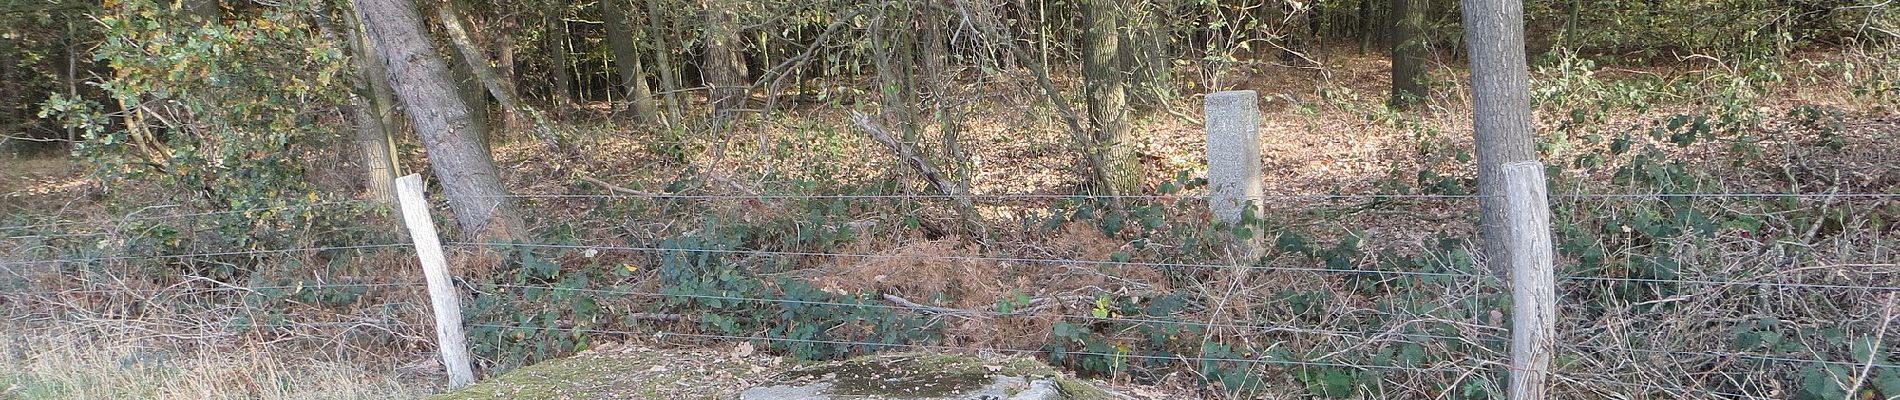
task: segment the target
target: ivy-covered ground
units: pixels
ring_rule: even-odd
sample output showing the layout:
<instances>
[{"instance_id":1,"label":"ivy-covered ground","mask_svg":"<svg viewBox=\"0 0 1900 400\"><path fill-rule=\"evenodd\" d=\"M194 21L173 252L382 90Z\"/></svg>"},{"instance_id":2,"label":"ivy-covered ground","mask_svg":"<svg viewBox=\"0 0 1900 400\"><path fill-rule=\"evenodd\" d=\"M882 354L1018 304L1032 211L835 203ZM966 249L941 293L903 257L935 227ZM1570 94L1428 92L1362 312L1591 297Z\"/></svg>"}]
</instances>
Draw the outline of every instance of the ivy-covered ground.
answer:
<instances>
[{"instance_id":1,"label":"ivy-covered ground","mask_svg":"<svg viewBox=\"0 0 1900 400\"><path fill-rule=\"evenodd\" d=\"M1468 113L1458 71L1440 71L1428 106L1403 114L1383 107L1383 58L1337 52L1320 71L1263 66L1236 76L1237 86L1261 90L1269 194L1340 195L1275 199L1241 225L1214 224L1194 197L1204 191L1198 106L1191 97L1137 121L1150 198L1116 200L1078 195L1081 172L1050 110L1007 96L967 130L975 206L989 236L969 236L954 206L930 191L843 119L846 110L790 101L796 111L730 135L631 132L611 123L571 123L585 157L551 156L519 132L494 145L509 187L529 214L540 243L451 244L478 368L494 373L515 370L610 384L639 370L568 368L580 360L553 361L625 336L673 338L648 347L696 345L711 358L744 341L761 353L801 360L833 360L914 347L1017 350L1091 379L1165 387L1160 397L1495 398L1501 393L1509 296L1476 253ZM1534 58L1538 143L1556 194L1612 194L1553 198L1563 300L1555 393L1574 398L1680 398L1720 392L1738 397L1833 398L1900 395L1892 288L1900 285L1896 236L1900 186L1900 120L1895 110L1900 63L1824 51L1740 64L1650 66L1646 62L1556 52ZM393 366L373 373L414 382L436 382L427 314L410 253L386 249L311 250L288 254L155 258L167 254L402 243L392 218L371 206L310 206L348 195L239 204L271 211L200 217L188 224L125 220L124 216L195 211L144 211L131 194L90 201L83 183L41 194L4 223L31 225L89 215L104 223L31 229L2 251L15 259L127 256L131 260L79 263L7 280L9 312L101 332L132 343L199 349L279 348L329 361ZM1235 263L1225 244L1236 238L1262 238L1272 245L1263 260ZM751 366L704 364L743 381ZM420 150L405 148L409 170L425 168ZM1723 194L1807 193L1807 197L1703 195ZM223 290L215 282L272 289ZM72 235L106 231L108 240Z\"/></svg>"}]
</instances>

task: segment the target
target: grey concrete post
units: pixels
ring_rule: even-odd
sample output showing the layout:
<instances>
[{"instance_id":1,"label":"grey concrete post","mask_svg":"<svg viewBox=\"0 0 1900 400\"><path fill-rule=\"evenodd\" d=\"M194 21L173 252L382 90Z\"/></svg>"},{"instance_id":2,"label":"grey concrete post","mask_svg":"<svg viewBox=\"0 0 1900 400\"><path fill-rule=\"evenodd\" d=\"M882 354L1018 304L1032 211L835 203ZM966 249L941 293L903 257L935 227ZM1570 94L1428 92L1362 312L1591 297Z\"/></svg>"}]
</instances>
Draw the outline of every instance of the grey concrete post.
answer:
<instances>
[{"instance_id":1,"label":"grey concrete post","mask_svg":"<svg viewBox=\"0 0 1900 400\"><path fill-rule=\"evenodd\" d=\"M1209 207L1217 222L1239 223L1248 207L1257 215L1262 211L1263 186L1258 101L1257 93L1252 90L1214 92L1205 97L1204 121L1207 138L1206 156L1208 161ZM1248 261L1263 254L1263 234L1256 228L1252 239L1238 244L1241 250L1238 255L1245 257Z\"/></svg>"}]
</instances>

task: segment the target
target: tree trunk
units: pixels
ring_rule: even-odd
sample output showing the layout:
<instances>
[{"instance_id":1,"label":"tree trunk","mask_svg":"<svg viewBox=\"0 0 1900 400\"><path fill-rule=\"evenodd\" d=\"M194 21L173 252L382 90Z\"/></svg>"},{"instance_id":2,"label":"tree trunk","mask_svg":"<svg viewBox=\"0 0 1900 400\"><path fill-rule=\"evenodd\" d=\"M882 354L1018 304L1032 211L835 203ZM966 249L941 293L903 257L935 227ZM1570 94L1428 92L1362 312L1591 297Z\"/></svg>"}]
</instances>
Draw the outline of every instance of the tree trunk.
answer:
<instances>
[{"instance_id":1,"label":"tree trunk","mask_svg":"<svg viewBox=\"0 0 1900 400\"><path fill-rule=\"evenodd\" d=\"M1463 0L1463 21L1469 46L1474 130L1478 168L1478 185L1481 208L1481 231L1486 257L1494 273L1504 275L1502 260L1510 259L1506 245L1509 229L1504 224L1507 205L1504 201L1502 166L1509 163L1535 160L1531 111L1521 3L1515 0Z\"/></svg>"},{"instance_id":2,"label":"tree trunk","mask_svg":"<svg viewBox=\"0 0 1900 400\"><path fill-rule=\"evenodd\" d=\"M470 68L470 61L460 53L451 52L453 63L448 67L450 83L454 86L455 93L468 108L468 112L473 122L482 125L483 136L479 138L485 148L489 146L491 139L488 135L492 133L490 129L491 119L488 108L488 96L485 89L480 83L474 72Z\"/></svg>"},{"instance_id":3,"label":"tree trunk","mask_svg":"<svg viewBox=\"0 0 1900 400\"><path fill-rule=\"evenodd\" d=\"M1368 48L1375 39L1379 30L1378 25L1374 19L1372 11L1375 0L1360 0L1357 9L1358 14L1357 21L1355 25L1358 29L1359 42L1358 49L1358 53L1363 55L1367 52Z\"/></svg>"},{"instance_id":4,"label":"tree trunk","mask_svg":"<svg viewBox=\"0 0 1900 400\"><path fill-rule=\"evenodd\" d=\"M461 22L460 16L447 4L438 9L438 17L449 36L451 43L474 74L481 85L487 89L488 93L500 103L505 113L513 120L519 120L524 116L533 124L531 128L550 150L557 154L566 154L558 135L553 131L552 126L539 111L524 103L518 101L513 87L494 70L490 66L478 47L472 42Z\"/></svg>"},{"instance_id":5,"label":"tree trunk","mask_svg":"<svg viewBox=\"0 0 1900 400\"><path fill-rule=\"evenodd\" d=\"M574 97L573 78L569 71L568 30L566 24L567 3L563 0L548 0L544 16L544 28L549 34L549 43L552 79L554 84L554 93L550 96L558 115L563 115L573 108Z\"/></svg>"},{"instance_id":6,"label":"tree trunk","mask_svg":"<svg viewBox=\"0 0 1900 400\"><path fill-rule=\"evenodd\" d=\"M739 48L741 39L732 5L720 0L709 0L707 3L703 42L705 47L702 75L705 84L710 87L709 102L718 126L723 126L736 111L744 108L748 99L747 69Z\"/></svg>"},{"instance_id":7,"label":"tree trunk","mask_svg":"<svg viewBox=\"0 0 1900 400\"><path fill-rule=\"evenodd\" d=\"M673 48L669 26L665 22L665 18L658 0L644 0L646 7L647 28L650 39L646 42L651 45L660 79L661 96L664 102L668 124L677 124L681 122L683 106L678 93L681 88L676 73L676 65L672 59Z\"/></svg>"},{"instance_id":8,"label":"tree trunk","mask_svg":"<svg viewBox=\"0 0 1900 400\"><path fill-rule=\"evenodd\" d=\"M632 32L627 24L627 15L622 6L622 0L600 0L601 10L609 45L622 86L627 92L626 98L636 122L646 124L657 124L660 120L656 103L647 84L644 71Z\"/></svg>"},{"instance_id":9,"label":"tree trunk","mask_svg":"<svg viewBox=\"0 0 1900 400\"><path fill-rule=\"evenodd\" d=\"M371 198L388 205L394 205L396 201L394 181L400 174L400 165L396 158L393 136L399 122L394 110L394 95L389 88L384 68L365 34L365 29L353 10L345 14L348 22L340 31L353 59L355 68L350 80L352 86L351 111L356 133L354 137L365 172L364 186Z\"/></svg>"},{"instance_id":10,"label":"tree trunk","mask_svg":"<svg viewBox=\"0 0 1900 400\"><path fill-rule=\"evenodd\" d=\"M480 140L485 133L483 125L472 116L469 106L458 93L447 68L424 32L423 22L411 0L355 0L357 14L385 66L387 78L427 150L431 167L442 186L464 238L476 239L490 237L501 240L526 239L525 225L501 184L499 175L491 157Z\"/></svg>"},{"instance_id":11,"label":"tree trunk","mask_svg":"<svg viewBox=\"0 0 1900 400\"><path fill-rule=\"evenodd\" d=\"M1425 63L1426 43L1424 16L1425 7L1422 0L1390 0L1391 8L1395 16L1392 30L1395 34L1391 51L1391 89L1388 104L1395 109L1406 109L1420 101L1427 95L1428 85Z\"/></svg>"},{"instance_id":12,"label":"tree trunk","mask_svg":"<svg viewBox=\"0 0 1900 400\"><path fill-rule=\"evenodd\" d=\"M1090 125L1091 142L1085 151L1096 152L1104 164L1095 183L1098 189L1111 196L1131 195L1139 191L1142 180L1142 168L1136 152L1129 123L1124 71L1120 63L1119 37L1120 19L1118 5L1105 0L1089 0L1084 3L1085 39L1084 79Z\"/></svg>"},{"instance_id":13,"label":"tree trunk","mask_svg":"<svg viewBox=\"0 0 1900 400\"><path fill-rule=\"evenodd\" d=\"M1287 13L1286 25L1287 33L1283 42L1284 48L1281 55L1282 61L1288 65L1300 67L1316 66L1317 55L1313 53L1314 33L1311 27L1313 5L1307 0L1284 0L1283 4Z\"/></svg>"},{"instance_id":14,"label":"tree trunk","mask_svg":"<svg viewBox=\"0 0 1900 400\"><path fill-rule=\"evenodd\" d=\"M918 143L918 126L913 98L915 87L911 81L913 64L909 58L911 41L908 34L912 28L907 17L912 13L908 2L887 2L886 7L872 23L873 31L871 39L877 83L879 90L880 113L887 124L894 124L898 127L899 139L906 145L915 147Z\"/></svg>"}]
</instances>

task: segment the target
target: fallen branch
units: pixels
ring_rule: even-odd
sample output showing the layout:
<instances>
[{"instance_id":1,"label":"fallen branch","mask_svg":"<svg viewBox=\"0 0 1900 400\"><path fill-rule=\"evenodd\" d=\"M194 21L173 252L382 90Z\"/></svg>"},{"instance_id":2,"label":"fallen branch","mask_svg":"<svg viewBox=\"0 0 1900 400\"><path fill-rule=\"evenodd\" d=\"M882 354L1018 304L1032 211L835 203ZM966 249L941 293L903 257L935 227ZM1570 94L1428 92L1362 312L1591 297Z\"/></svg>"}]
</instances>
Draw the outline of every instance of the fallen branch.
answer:
<instances>
[{"instance_id":1,"label":"fallen branch","mask_svg":"<svg viewBox=\"0 0 1900 400\"><path fill-rule=\"evenodd\" d=\"M981 314L974 311L952 308L932 306L917 303L897 295L889 294L884 294L883 298L900 306L922 312L933 314L956 316L970 318Z\"/></svg>"},{"instance_id":2,"label":"fallen branch","mask_svg":"<svg viewBox=\"0 0 1900 400\"><path fill-rule=\"evenodd\" d=\"M577 178L601 187L609 191L637 196L648 197L667 197L670 195L663 193L641 191L632 189L617 185L584 175L579 175Z\"/></svg>"},{"instance_id":3,"label":"fallen branch","mask_svg":"<svg viewBox=\"0 0 1900 400\"><path fill-rule=\"evenodd\" d=\"M878 125L867 116L858 112L852 112L852 119L857 126L868 134L870 138L886 147L901 161L912 168L936 191L943 195L951 197L957 203L957 212L963 218L969 233L978 238L984 247L988 247L989 241L988 232L980 214L976 210L966 186L948 181L935 165L923 157L909 144L899 140L884 128Z\"/></svg>"}]
</instances>

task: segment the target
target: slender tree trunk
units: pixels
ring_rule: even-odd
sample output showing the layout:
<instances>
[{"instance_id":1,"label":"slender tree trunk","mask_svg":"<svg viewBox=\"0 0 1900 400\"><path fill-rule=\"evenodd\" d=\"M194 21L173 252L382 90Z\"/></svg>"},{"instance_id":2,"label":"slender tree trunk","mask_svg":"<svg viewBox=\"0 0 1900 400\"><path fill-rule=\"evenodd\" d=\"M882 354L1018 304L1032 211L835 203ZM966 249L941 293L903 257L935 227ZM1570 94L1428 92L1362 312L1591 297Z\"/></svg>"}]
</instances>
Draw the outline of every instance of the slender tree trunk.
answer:
<instances>
[{"instance_id":1,"label":"slender tree trunk","mask_svg":"<svg viewBox=\"0 0 1900 400\"><path fill-rule=\"evenodd\" d=\"M657 106L647 83L633 34L627 23L628 16L621 4L622 0L600 0L601 11L607 34L607 39L622 86L626 91L627 102L631 109L636 123L655 124L660 121Z\"/></svg>"},{"instance_id":2,"label":"slender tree trunk","mask_svg":"<svg viewBox=\"0 0 1900 400\"><path fill-rule=\"evenodd\" d=\"M1124 71L1120 63L1119 36L1120 27L1119 4L1106 0L1088 0L1083 4L1086 27L1085 40L1084 77L1092 143L1086 151L1095 152L1105 164L1096 183L1098 189L1111 196L1131 195L1139 191L1142 180L1142 168L1136 152L1129 123Z\"/></svg>"},{"instance_id":3,"label":"slender tree trunk","mask_svg":"<svg viewBox=\"0 0 1900 400\"><path fill-rule=\"evenodd\" d=\"M646 8L647 30L650 38L647 42L652 48L660 81L661 96L665 106L668 125L681 123L683 104L679 98L680 84L675 72L677 67L672 58L673 48L670 30L660 4L661 0L644 0Z\"/></svg>"},{"instance_id":4,"label":"slender tree trunk","mask_svg":"<svg viewBox=\"0 0 1900 400\"><path fill-rule=\"evenodd\" d=\"M1521 3L1516 0L1463 0L1463 20L1470 52L1471 89L1481 211L1481 233L1487 258L1494 273L1504 274L1502 260L1510 259L1506 245L1510 227L1504 225L1507 209L1503 197L1502 165L1514 162L1535 160L1532 118L1529 99L1529 88Z\"/></svg>"},{"instance_id":5,"label":"slender tree trunk","mask_svg":"<svg viewBox=\"0 0 1900 400\"><path fill-rule=\"evenodd\" d=\"M1372 9L1377 0L1360 0L1357 8L1358 14L1356 27L1358 28L1359 43L1358 50L1358 54L1365 54L1373 41L1375 40L1377 31L1381 29L1373 18Z\"/></svg>"},{"instance_id":6,"label":"slender tree trunk","mask_svg":"<svg viewBox=\"0 0 1900 400\"><path fill-rule=\"evenodd\" d=\"M525 225L503 187L492 159L480 140L485 133L484 126L471 115L470 107L458 93L447 68L424 32L423 22L411 0L355 0L355 9L384 65L390 86L402 103L428 153L431 167L442 186L463 237L474 239L489 237L501 240L526 239Z\"/></svg>"},{"instance_id":7,"label":"slender tree trunk","mask_svg":"<svg viewBox=\"0 0 1900 400\"><path fill-rule=\"evenodd\" d=\"M569 71L568 30L566 24L567 1L563 0L548 0L544 16L544 30L549 33L550 42L547 46L550 52L552 78L554 85L554 93L550 96L558 115L563 115L573 108L574 97L573 78Z\"/></svg>"},{"instance_id":8,"label":"slender tree trunk","mask_svg":"<svg viewBox=\"0 0 1900 400\"><path fill-rule=\"evenodd\" d=\"M705 52L702 68L703 81L710 87L709 103L717 121L716 126L722 126L731 119L734 112L744 108L748 99L747 69L740 51L741 37L732 5L720 0L708 0L703 40Z\"/></svg>"},{"instance_id":9,"label":"slender tree trunk","mask_svg":"<svg viewBox=\"0 0 1900 400\"><path fill-rule=\"evenodd\" d=\"M554 132L551 123L537 110L527 104L517 101L518 97L512 87L490 66L478 47L473 43L462 23L459 15L448 4L438 9L438 17L448 35L453 46L465 61L469 62L468 66L478 81L501 106L510 119L519 120L525 117L532 123L531 128L550 150L557 154L566 154L558 134Z\"/></svg>"},{"instance_id":10,"label":"slender tree trunk","mask_svg":"<svg viewBox=\"0 0 1900 400\"><path fill-rule=\"evenodd\" d=\"M79 82L78 72L80 61L80 54L77 36L77 29L72 18L65 21L67 35L64 39L66 60L63 78L66 89L66 95L71 98L77 98ZM69 146L76 146L81 136L77 127L67 126L65 130Z\"/></svg>"},{"instance_id":11,"label":"slender tree trunk","mask_svg":"<svg viewBox=\"0 0 1900 400\"><path fill-rule=\"evenodd\" d=\"M1284 0L1283 4L1287 14L1286 24L1287 34L1284 41L1284 48L1281 54L1282 61L1289 65L1303 67L1314 66L1318 56L1313 52L1315 39L1311 24L1313 5L1310 0Z\"/></svg>"},{"instance_id":12,"label":"slender tree trunk","mask_svg":"<svg viewBox=\"0 0 1900 400\"><path fill-rule=\"evenodd\" d=\"M880 111L887 124L895 124L905 145L914 146L918 144L918 125L912 97L916 90L910 79L912 75L908 33L912 28L906 17L911 14L910 2L888 2L872 24L874 33L872 38L873 54L880 97Z\"/></svg>"},{"instance_id":13,"label":"slender tree trunk","mask_svg":"<svg viewBox=\"0 0 1900 400\"><path fill-rule=\"evenodd\" d=\"M1424 29L1424 0L1389 0L1395 16L1392 31L1396 33L1391 50L1391 89L1388 104L1395 109L1406 109L1418 102L1427 95L1428 85L1425 63L1426 37Z\"/></svg>"},{"instance_id":14,"label":"slender tree trunk","mask_svg":"<svg viewBox=\"0 0 1900 400\"><path fill-rule=\"evenodd\" d=\"M344 37L339 40L348 45L355 69L349 81L352 91L350 111L354 122L355 133L354 137L365 172L364 186L371 198L388 205L396 203L394 180L400 173L399 164L395 157L393 132L397 127L393 95L388 87L385 70L371 47L362 25L353 10L345 14L348 23L338 29L326 29ZM319 17L319 23L328 19Z\"/></svg>"},{"instance_id":15,"label":"slender tree trunk","mask_svg":"<svg viewBox=\"0 0 1900 400\"><path fill-rule=\"evenodd\" d=\"M515 12L502 13L502 19L496 23L501 27L495 31L496 36L492 46L495 57L495 69L501 79L502 85L506 87L509 93L520 94L520 79L516 71L515 36L512 32L520 28Z\"/></svg>"}]
</instances>

